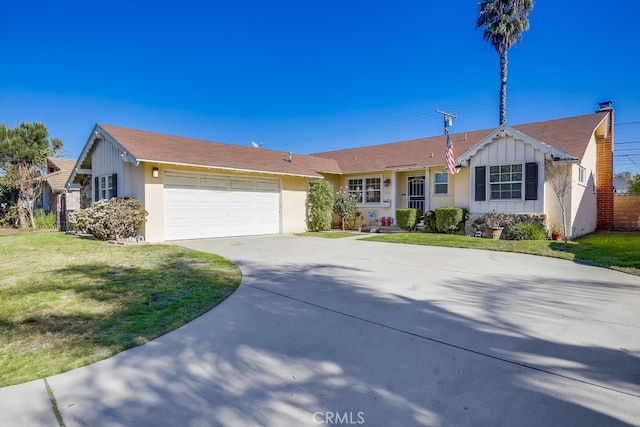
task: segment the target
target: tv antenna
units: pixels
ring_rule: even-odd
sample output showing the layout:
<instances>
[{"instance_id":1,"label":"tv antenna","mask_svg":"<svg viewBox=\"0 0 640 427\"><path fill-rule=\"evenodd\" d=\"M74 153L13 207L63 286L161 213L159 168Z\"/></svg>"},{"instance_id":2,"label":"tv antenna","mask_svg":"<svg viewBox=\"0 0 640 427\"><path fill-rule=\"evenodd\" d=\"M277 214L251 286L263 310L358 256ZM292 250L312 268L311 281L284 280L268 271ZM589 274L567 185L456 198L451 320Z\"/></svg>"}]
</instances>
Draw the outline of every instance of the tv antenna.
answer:
<instances>
[{"instance_id":1,"label":"tv antenna","mask_svg":"<svg viewBox=\"0 0 640 427\"><path fill-rule=\"evenodd\" d=\"M259 148L263 146L263 144L264 143L260 142L251 141L252 146L255 148Z\"/></svg>"}]
</instances>

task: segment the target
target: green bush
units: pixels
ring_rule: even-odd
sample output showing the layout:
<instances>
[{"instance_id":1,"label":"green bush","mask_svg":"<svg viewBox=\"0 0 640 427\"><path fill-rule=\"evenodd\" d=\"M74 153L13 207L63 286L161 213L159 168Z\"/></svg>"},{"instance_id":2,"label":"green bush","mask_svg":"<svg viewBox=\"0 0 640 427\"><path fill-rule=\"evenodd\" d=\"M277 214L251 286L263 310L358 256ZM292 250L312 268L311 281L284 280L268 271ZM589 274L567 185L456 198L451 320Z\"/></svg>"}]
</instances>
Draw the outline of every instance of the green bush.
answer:
<instances>
[{"instance_id":1,"label":"green bush","mask_svg":"<svg viewBox=\"0 0 640 427\"><path fill-rule=\"evenodd\" d=\"M519 222L514 224L509 227L509 231L508 238L512 240L544 240L546 236L545 229L543 225L536 223L523 222Z\"/></svg>"},{"instance_id":2,"label":"green bush","mask_svg":"<svg viewBox=\"0 0 640 427\"><path fill-rule=\"evenodd\" d=\"M18 227L19 223L18 216L18 209L17 205L13 204L8 206L5 204L4 206L0 205L0 227Z\"/></svg>"},{"instance_id":3,"label":"green bush","mask_svg":"<svg viewBox=\"0 0 640 427\"><path fill-rule=\"evenodd\" d=\"M334 202L331 184L323 179L310 184L308 199L309 212L308 217L308 230L312 232L331 230L331 218Z\"/></svg>"},{"instance_id":4,"label":"green bush","mask_svg":"<svg viewBox=\"0 0 640 427\"><path fill-rule=\"evenodd\" d=\"M131 198L113 198L109 200L102 200L95 202L88 208L73 212L69 216L69 223L73 229L80 232L92 234L101 240L122 239L136 236L138 228L145 219L147 212L143 210L139 201Z\"/></svg>"},{"instance_id":5,"label":"green bush","mask_svg":"<svg viewBox=\"0 0 640 427\"><path fill-rule=\"evenodd\" d=\"M34 219L36 226L36 228L41 229L55 229L57 222L57 216L55 212L47 212L43 209L36 209L34 212Z\"/></svg>"},{"instance_id":6,"label":"green bush","mask_svg":"<svg viewBox=\"0 0 640 427\"><path fill-rule=\"evenodd\" d=\"M462 208L450 207L435 208L435 214L436 228L439 233L446 233L450 234L458 232L462 228L464 216L464 211Z\"/></svg>"},{"instance_id":7,"label":"green bush","mask_svg":"<svg viewBox=\"0 0 640 427\"><path fill-rule=\"evenodd\" d=\"M413 208L406 208L404 209L396 209L396 219L398 227L410 231L415 230L420 218L421 210Z\"/></svg>"}]
</instances>

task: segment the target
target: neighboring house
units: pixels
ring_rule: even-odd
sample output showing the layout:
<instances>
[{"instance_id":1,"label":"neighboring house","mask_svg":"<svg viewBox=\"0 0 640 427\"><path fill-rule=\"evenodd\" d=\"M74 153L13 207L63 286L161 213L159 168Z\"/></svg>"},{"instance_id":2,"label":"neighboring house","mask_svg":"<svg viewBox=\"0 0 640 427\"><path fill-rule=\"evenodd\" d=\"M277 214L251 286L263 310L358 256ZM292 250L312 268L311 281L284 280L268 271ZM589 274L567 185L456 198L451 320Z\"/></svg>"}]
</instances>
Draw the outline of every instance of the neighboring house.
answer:
<instances>
[{"instance_id":1,"label":"neighboring house","mask_svg":"<svg viewBox=\"0 0 640 427\"><path fill-rule=\"evenodd\" d=\"M57 229L62 231L66 230L67 218L69 212L80 209L79 192L72 188L68 190L66 186L68 180L75 165L76 161L71 159L51 158L47 158L47 173L42 178L43 181L41 203L40 207L47 211L56 213L57 219Z\"/></svg>"},{"instance_id":2,"label":"neighboring house","mask_svg":"<svg viewBox=\"0 0 640 427\"><path fill-rule=\"evenodd\" d=\"M416 207L424 211L446 206L463 207L474 217L490 212L546 214L550 223L561 223L559 204L544 167L565 168L570 174L571 187L565 198L569 235L575 237L600 229L611 229L613 214L612 170L613 148L613 108L605 102L595 114L514 126L503 125L495 129L452 134L451 139L458 156L455 161L460 171L452 176L445 172L445 135L441 136L306 155L203 141L104 125L96 125L83 150L68 183L82 186L92 200L120 196L135 197L149 213L143 232L148 241L261 234L301 232L306 230L307 209L306 202L309 182L320 179L331 181L335 191L342 189L358 198L363 223L375 223L383 217L395 217L396 208Z\"/></svg>"},{"instance_id":3,"label":"neighboring house","mask_svg":"<svg viewBox=\"0 0 640 427\"><path fill-rule=\"evenodd\" d=\"M614 177L613 180L614 193L617 194L627 194L628 192L628 183L627 181L623 179L618 177Z\"/></svg>"}]
</instances>

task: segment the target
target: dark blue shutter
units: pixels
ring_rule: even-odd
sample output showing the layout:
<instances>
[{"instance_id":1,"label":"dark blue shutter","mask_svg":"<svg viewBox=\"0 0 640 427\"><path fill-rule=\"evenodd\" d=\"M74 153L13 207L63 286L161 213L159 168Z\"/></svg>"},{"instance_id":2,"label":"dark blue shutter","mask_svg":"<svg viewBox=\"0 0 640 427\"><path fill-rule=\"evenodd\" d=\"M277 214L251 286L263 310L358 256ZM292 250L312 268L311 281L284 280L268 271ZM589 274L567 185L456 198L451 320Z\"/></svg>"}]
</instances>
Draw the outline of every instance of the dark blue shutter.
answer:
<instances>
[{"instance_id":1,"label":"dark blue shutter","mask_svg":"<svg viewBox=\"0 0 640 427\"><path fill-rule=\"evenodd\" d=\"M97 201L100 200L100 188L99 183L100 185L99 177L95 177L94 180L94 188L95 200L93 201Z\"/></svg>"},{"instance_id":2,"label":"dark blue shutter","mask_svg":"<svg viewBox=\"0 0 640 427\"><path fill-rule=\"evenodd\" d=\"M112 197L114 198L118 197L118 190L117 179L117 175L118 174L114 173L112 175Z\"/></svg>"},{"instance_id":3,"label":"dark blue shutter","mask_svg":"<svg viewBox=\"0 0 640 427\"><path fill-rule=\"evenodd\" d=\"M475 201L486 201L486 166L479 166L475 168Z\"/></svg>"},{"instance_id":4,"label":"dark blue shutter","mask_svg":"<svg viewBox=\"0 0 640 427\"><path fill-rule=\"evenodd\" d=\"M534 162L530 163L525 163L525 200L538 200L538 164Z\"/></svg>"}]
</instances>

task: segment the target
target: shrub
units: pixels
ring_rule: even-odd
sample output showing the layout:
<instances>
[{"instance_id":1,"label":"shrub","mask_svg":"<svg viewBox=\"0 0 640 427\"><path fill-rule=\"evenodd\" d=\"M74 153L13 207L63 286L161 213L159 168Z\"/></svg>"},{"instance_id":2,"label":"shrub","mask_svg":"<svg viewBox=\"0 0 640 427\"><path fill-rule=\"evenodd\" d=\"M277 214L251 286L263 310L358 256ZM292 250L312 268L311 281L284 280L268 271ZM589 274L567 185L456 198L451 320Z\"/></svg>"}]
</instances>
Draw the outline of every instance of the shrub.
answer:
<instances>
[{"instance_id":1,"label":"shrub","mask_svg":"<svg viewBox=\"0 0 640 427\"><path fill-rule=\"evenodd\" d=\"M420 217L421 210L413 208L407 208L403 209L396 209L396 217L397 225L401 228L405 230L411 231L415 229L419 221Z\"/></svg>"},{"instance_id":2,"label":"shrub","mask_svg":"<svg viewBox=\"0 0 640 427\"><path fill-rule=\"evenodd\" d=\"M102 240L129 238L135 236L140 225L145 219L147 212L142 209L139 201L131 198L113 198L109 200L102 200L95 202L88 208L73 212L69 216L69 224L76 230L85 233L89 233Z\"/></svg>"},{"instance_id":3,"label":"shrub","mask_svg":"<svg viewBox=\"0 0 640 427\"><path fill-rule=\"evenodd\" d=\"M15 204L8 206L5 204L0 205L0 227L18 227L19 223L18 214L18 208Z\"/></svg>"},{"instance_id":4,"label":"shrub","mask_svg":"<svg viewBox=\"0 0 640 427\"><path fill-rule=\"evenodd\" d=\"M544 240L546 236L545 229L543 225L537 223L523 222L519 222L510 226L508 238L512 240Z\"/></svg>"},{"instance_id":5,"label":"shrub","mask_svg":"<svg viewBox=\"0 0 640 427\"><path fill-rule=\"evenodd\" d=\"M353 221L361 214L357 209L357 202L356 197L352 194L347 193L342 191L336 193L334 200L333 212L339 216L341 220L342 230L345 230L345 223Z\"/></svg>"},{"instance_id":6,"label":"shrub","mask_svg":"<svg viewBox=\"0 0 640 427\"><path fill-rule=\"evenodd\" d=\"M426 212L425 211L424 220L423 218L425 228L424 231L428 233L436 233L437 231L436 220L436 212L431 210Z\"/></svg>"},{"instance_id":7,"label":"shrub","mask_svg":"<svg viewBox=\"0 0 640 427\"><path fill-rule=\"evenodd\" d=\"M308 198L309 211L308 224L308 230L313 232L329 230L331 227L331 216L333 209L334 202L331 184L325 180L321 180L311 183Z\"/></svg>"},{"instance_id":8,"label":"shrub","mask_svg":"<svg viewBox=\"0 0 640 427\"><path fill-rule=\"evenodd\" d=\"M455 233L461 229L463 225L464 211L462 208L450 207L435 208L435 214L436 228L439 233L448 233L450 234Z\"/></svg>"},{"instance_id":9,"label":"shrub","mask_svg":"<svg viewBox=\"0 0 640 427\"><path fill-rule=\"evenodd\" d=\"M57 220L57 216L55 212L47 212L43 209L36 209L34 212L34 221L36 225L36 228L41 229L52 229L56 228Z\"/></svg>"}]
</instances>

